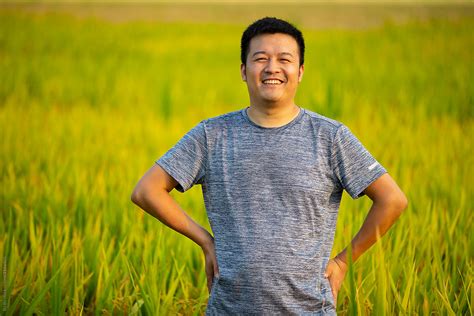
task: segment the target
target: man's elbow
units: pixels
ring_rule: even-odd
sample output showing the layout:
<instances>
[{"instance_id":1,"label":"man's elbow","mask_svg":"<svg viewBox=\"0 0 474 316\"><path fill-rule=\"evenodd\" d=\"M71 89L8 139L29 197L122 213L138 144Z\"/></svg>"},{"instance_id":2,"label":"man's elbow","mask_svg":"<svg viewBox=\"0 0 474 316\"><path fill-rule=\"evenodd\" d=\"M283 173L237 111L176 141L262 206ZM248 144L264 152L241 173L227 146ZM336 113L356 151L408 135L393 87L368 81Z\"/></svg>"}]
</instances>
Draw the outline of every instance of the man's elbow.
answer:
<instances>
[{"instance_id":1,"label":"man's elbow","mask_svg":"<svg viewBox=\"0 0 474 316\"><path fill-rule=\"evenodd\" d=\"M140 202L140 194L137 189L138 188L135 188L132 193L132 195L130 195L130 200L134 203L138 205Z\"/></svg>"},{"instance_id":2,"label":"man's elbow","mask_svg":"<svg viewBox=\"0 0 474 316\"><path fill-rule=\"evenodd\" d=\"M143 188L141 188L138 184L134 189L130 197L132 202L137 205L138 205L139 207L143 200L144 192Z\"/></svg>"},{"instance_id":3,"label":"man's elbow","mask_svg":"<svg viewBox=\"0 0 474 316\"><path fill-rule=\"evenodd\" d=\"M160 196L161 194L166 192L165 189L161 189L161 188L146 182L139 182L134 189L130 197L132 202L137 205L143 208L143 205L145 205L149 203L152 198L156 196Z\"/></svg>"},{"instance_id":4,"label":"man's elbow","mask_svg":"<svg viewBox=\"0 0 474 316\"><path fill-rule=\"evenodd\" d=\"M391 199L391 204L392 208L397 215L397 217L401 215L403 212L408 206L408 200L405 194L401 191L398 193L393 195Z\"/></svg>"},{"instance_id":5,"label":"man's elbow","mask_svg":"<svg viewBox=\"0 0 474 316\"><path fill-rule=\"evenodd\" d=\"M391 214L393 218L398 218L408 206L408 200L404 193L400 190L393 190L393 191L380 197L379 199L374 200L374 203L381 206L384 209Z\"/></svg>"},{"instance_id":6,"label":"man's elbow","mask_svg":"<svg viewBox=\"0 0 474 316\"><path fill-rule=\"evenodd\" d=\"M402 212L403 211L407 208L409 203L408 199L405 194L402 193L403 197L403 200L401 204L402 208Z\"/></svg>"}]
</instances>

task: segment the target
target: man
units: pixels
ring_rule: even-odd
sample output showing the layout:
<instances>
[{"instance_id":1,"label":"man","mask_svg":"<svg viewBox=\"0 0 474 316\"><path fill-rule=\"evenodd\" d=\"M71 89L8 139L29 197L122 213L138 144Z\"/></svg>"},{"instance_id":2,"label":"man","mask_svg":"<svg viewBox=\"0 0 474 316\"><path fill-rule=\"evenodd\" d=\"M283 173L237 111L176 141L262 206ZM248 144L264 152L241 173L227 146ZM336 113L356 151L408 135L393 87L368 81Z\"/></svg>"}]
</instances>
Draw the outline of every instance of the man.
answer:
<instances>
[{"instance_id":1,"label":"man","mask_svg":"<svg viewBox=\"0 0 474 316\"><path fill-rule=\"evenodd\" d=\"M365 222L351 244L353 262L388 230L407 205L406 197L386 171L361 144L345 125L300 107L294 103L295 93L304 73L304 42L301 32L287 22L274 18L264 18L251 24L243 34L241 45L241 75L248 87L250 106L240 110L202 121L191 130L144 175L131 195L133 201L168 226L191 239L201 246L205 257L205 267L210 294L206 315L249 314L335 314L336 298L347 269L349 259L346 249L330 260L338 210L343 190L347 191L354 199L366 194L373 202ZM189 217L170 196L169 192L174 188L183 193L195 184L201 184L206 208L214 237Z\"/></svg>"}]
</instances>

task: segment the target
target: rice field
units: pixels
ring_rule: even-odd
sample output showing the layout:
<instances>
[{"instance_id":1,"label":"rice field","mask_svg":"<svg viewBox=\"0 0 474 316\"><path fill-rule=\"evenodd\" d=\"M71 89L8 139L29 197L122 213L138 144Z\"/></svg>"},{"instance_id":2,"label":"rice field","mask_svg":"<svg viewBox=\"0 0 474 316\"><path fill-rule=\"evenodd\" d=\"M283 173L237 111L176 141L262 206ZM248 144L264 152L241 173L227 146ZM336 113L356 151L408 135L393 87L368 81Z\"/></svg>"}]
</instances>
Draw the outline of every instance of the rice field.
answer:
<instances>
[{"instance_id":1,"label":"rice field","mask_svg":"<svg viewBox=\"0 0 474 316\"><path fill-rule=\"evenodd\" d=\"M0 251L2 255L1 314L86 314L203 315L208 297L202 249L133 205L129 195L144 172L185 133L203 119L248 106L247 90L239 75L239 46L241 33L248 23L129 21L117 24L103 19L79 18L63 13L33 14L19 10L1 9L0 14L0 143L1 193ZM438 18L384 24L368 29L319 29L302 26L307 46L305 73L296 101L300 106L344 122L398 182L410 201L408 208L391 230L351 267L338 298L339 315L473 315L473 163L472 136L474 132L474 19L468 17L452 19ZM333 253L339 253L357 232L371 204L367 197L353 201L346 193L341 204ZM185 193L171 193L187 213L210 231L199 186Z\"/></svg>"}]
</instances>

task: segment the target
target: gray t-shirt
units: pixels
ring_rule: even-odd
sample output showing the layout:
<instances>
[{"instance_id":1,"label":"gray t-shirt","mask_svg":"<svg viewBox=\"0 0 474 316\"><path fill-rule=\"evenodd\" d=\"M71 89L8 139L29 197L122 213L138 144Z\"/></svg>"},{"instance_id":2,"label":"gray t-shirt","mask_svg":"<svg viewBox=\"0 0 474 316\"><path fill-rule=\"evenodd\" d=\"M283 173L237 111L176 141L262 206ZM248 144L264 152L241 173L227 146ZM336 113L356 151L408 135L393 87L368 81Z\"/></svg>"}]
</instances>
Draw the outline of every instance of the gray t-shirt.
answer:
<instances>
[{"instance_id":1,"label":"gray t-shirt","mask_svg":"<svg viewBox=\"0 0 474 316\"><path fill-rule=\"evenodd\" d=\"M386 171L371 155L344 124L302 108L297 117L284 126L273 128L262 127L249 120L246 108L201 121L156 162L179 183L175 189L183 193L195 184L201 184L206 210L215 240L215 246L220 276L214 279L205 315L260 315L293 314L304 315L335 314L334 302L328 280L324 278L324 273L332 248L339 206L343 190L347 191L353 199L363 195L363 190Z\"/></svg>"}]
</instances>

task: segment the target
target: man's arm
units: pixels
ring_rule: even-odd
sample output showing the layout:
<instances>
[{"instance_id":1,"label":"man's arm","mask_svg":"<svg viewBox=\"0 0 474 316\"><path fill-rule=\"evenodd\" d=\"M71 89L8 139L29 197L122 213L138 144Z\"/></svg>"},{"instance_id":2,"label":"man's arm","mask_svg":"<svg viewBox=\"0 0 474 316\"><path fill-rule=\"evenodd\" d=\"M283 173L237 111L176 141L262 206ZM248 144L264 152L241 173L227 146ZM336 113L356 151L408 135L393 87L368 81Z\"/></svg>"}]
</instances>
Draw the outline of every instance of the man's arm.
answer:
<instances>
[{"instance_id":1,"label":"man's arm","mask_svg":"<svg viewBox=\"0 0 474 316\"><path fill-rule=\"evenodd\" d=\"M354 262L368 249L377 241L377 238L383 236L406 208L408 203L407 198L389 174L384 174L363 191L373 202L368 214L361 228L352 241L352 261ZM340 260L347 264L348 260L347 255L347 248L336 256Z\"/></svg>"},{"instance_id":2,"label":"man's arm","mask_svg":"<svg viewBox=\"0 0 474 316\"><path fill-rule=\"evenodd\" d=\"M183 211L176 201L168 194L177 186L178 182L159 166L156 164L150 168L140 180L136 186L131 196L131 200L137 205L148 213L153 216L172 229L186 236L202 247L206 261L206 273L208 280L209 291L213 276L218 274L218 269L214 246L214 239L208 231L197 223Z\"/></svg>"},{"instance_id":3,"label":"man's arm","mask_svg":"<svg viewBox=\"0 0 474 316\"><path fill-rule=\"evenodd\" d=\"M379 237L383 236L398 218L406 207L408 203L407 198L389 174L384 174L365 189L364 192L373 202L368 214L361 228L351 242L352 249L352 261L354 262L368 249L376 242ZM347 247L334 258L329 261L326 270L326 277L329 279L335 300L347 270L348 256Z\"/></svg>"}]
</instances>

